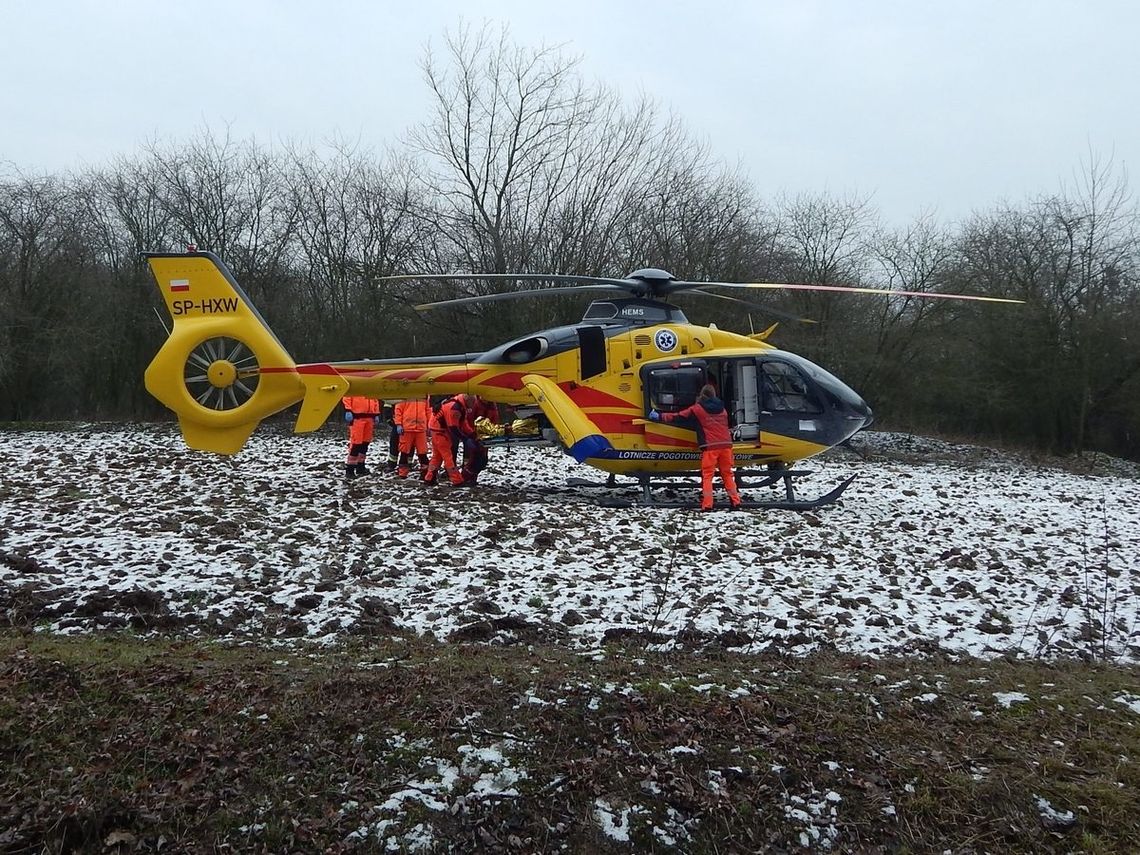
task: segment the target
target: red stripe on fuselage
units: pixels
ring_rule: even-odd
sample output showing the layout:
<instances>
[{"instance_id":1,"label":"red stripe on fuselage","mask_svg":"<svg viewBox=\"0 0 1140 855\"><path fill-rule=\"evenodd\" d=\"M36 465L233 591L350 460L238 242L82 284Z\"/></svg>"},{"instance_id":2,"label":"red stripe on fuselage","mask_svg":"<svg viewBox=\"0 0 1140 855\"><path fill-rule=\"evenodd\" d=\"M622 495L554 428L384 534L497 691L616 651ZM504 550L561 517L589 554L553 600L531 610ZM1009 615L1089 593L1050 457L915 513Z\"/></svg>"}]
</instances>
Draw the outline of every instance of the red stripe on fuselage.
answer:
<instances>
[{"instance_id":1,"label":"red stripe on fuselage","mask_svg":"<svg viewBox=\"0 0 1140 855\"><path fill-rule=\"evenodd\" d=\"M514 390L519 390L523 388L523 384L522 379L524 374L520 372L508 372L488 378L477 385L495 387Z\"/></svg>"},{"instance_id":2,"label":"red stripe on fuselage","mask_svg":"<svg viewBox=\"0 0 1140 855\"><path fill-rule=\"evenodd\" d=\"M640 409L639 405L631 403L623 399L589 387L566 382L558 384L574 403L583 409L592 407L631 410L636 410Z\"/></svg>"},{"instance_id":3,"label":"red stripe on fuselage","mask_svg":"<svg viewBox=\"0 0 1140 855\"><path fill-rule=\"evenodd\" d=\"M465 382L482 372L482 369L458 369L448 372L435 378L435 382L444 383L450 383Z\"/></svg>"},{"instance_id":4,"label":"red stripe on fuselage","mask_svg":"<svg viewBox=\"0 0 1140 855\"><path fill-rule=\"evenodd\" d=\"M424 377L430 369L406 369L397 371L385 372L381 371L377 373L388 380L406 380L411 381L418 380Z\"/></svg>"},{"instance_id":5,"label":"red stripe on fuselage","mask_svg":"<svg viewBox=\"0 0 1140 855\"><path fill-rule=\"evenodd\" d=\"M690 449L696 448L695 434L691 440L669 436L647 429L645 433L646 441L650 446L665 446Z\"/></svg>"},{"instance_id":6,"label":"red stripe on fuselage","mask_svg":"<svg viewBox=\"0 0 1140 855\"><path fill-rule=\"evenodd\" d=\"M633 417L629 415L601 412L586 413L587 418L596 425L601 432L606 434L617 433L629 434L639 432L633 424Z\"/></svg>"}]
</instances>

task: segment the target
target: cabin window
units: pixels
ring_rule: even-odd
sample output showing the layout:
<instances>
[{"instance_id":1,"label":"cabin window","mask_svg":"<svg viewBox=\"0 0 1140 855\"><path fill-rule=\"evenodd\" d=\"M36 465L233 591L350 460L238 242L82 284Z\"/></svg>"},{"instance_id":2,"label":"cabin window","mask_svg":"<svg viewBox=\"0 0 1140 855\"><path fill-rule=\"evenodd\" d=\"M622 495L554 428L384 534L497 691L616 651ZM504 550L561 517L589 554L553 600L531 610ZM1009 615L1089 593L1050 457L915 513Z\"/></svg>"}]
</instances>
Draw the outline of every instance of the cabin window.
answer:
<instances>
[{"instance_id":1,"label":"cabin window","mask_svg":"<svg viewBox=\"0 0 1140 855\"><path fill-rule=\"evenodd\" d=\"M701 388L706 381L706 372L702 366L693 365L674 368L660 369L649 372L647 385L648 389L649 408L668 413L678 412L694 404Z\"/></svg>"},{"instance_id":2,"label":"cabin window","mask_svg":"<svg viewBox=\"0 0 1140 855\"><path fill-rule=\"evenodd\" d=\"M766 361L761 364L762 388L765 409L772 412L790 412L818 414L822 411L805 378L797 368L787 363L774 361Z\"/></svg>"}]
</instances>

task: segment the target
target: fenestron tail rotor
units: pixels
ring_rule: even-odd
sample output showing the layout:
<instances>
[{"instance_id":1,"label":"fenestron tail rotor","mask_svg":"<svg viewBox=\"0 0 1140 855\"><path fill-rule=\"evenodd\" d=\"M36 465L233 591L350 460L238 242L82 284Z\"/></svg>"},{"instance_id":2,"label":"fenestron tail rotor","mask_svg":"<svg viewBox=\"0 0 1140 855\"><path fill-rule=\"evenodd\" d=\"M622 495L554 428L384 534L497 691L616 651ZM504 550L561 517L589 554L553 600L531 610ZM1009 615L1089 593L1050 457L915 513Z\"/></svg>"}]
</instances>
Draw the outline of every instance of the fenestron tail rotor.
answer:
<instances>
[{"instance_id":1,"label":"fenestron tail rotor","mask_svg":"<svg viewBox=\"0 0 1140 855\"><path fill-rule=\"evenodd\" d=\"M234 410L242 406L254 396L260 379L259 366L255 353L242 341L229 337L215 337L202 342L188 354L183 377L188 392L201 406L220 411Z\"/></svg>"}]
</instances>

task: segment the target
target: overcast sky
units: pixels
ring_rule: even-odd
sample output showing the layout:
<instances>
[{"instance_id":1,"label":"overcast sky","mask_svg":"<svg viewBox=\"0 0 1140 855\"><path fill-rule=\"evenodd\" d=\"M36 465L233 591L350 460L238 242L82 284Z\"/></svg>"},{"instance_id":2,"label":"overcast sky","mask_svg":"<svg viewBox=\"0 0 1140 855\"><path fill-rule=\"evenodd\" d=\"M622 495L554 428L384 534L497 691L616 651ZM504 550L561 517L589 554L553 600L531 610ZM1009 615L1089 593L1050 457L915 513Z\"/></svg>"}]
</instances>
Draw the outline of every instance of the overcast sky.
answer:
<instances>
[{"instance_id":1,"label":"overcast sky","mask_svg":"<svg viewBox=\"0 0 1140 855\"><path fill-rule=\"evenodd\" d=\"M1128 0L944 0L758 0L754 2L594 0L548 3L537 0L414 0L410 2L151 0L2 0L0 7L0 173L54 171L102 164L116 155L133 154L146 139L185 140L204 127L271 145L287 139L315 142L337 134L380 148L399 141L406 127L428 117L428 92L418 67L429 41L437 46L463 22L508 24L514 41L525 46L564 44L585 77L614 86L630 102L643 92L677 114L724 161L742 164L761 194L816 192L869 194L888 221L902 222L928 208L949 222L998 204L1060 189L1092 154L1133 172L1140 155L1139 3Z\"/></svg>"}]
</instances>

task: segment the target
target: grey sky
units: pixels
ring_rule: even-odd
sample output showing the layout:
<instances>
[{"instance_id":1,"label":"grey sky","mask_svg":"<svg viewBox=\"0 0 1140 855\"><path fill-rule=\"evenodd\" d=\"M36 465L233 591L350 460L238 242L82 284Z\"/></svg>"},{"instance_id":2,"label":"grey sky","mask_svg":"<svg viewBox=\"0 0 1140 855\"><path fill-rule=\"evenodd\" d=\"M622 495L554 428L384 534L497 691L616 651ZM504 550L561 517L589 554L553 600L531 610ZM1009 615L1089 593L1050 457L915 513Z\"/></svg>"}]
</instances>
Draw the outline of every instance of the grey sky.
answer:
<instances>
[{"instance_id":1,"label":"grey sky","mask_svg":"<svg viewBox=\"0 0 1140 855\"><path fill-rule=\"evenodd\" d=\"M630 100L644 92L675 113L720 158L743 165L762 194L817 192L869 194L889 221L903 221L928 208L950 221L999 202L1057 190L1092 153L1133 171L1140 158L1140 114L1138 110L1140 3L1118 0L1008 2L899 0L740 2L657 2L500 0L384 2L232 0L228 2L5 0L0 8L0 170L61 171L131 154L148 138L185 139L204 127L269 144L288 138L317 142L336 134L379 148L398 141L407 126L428 116L428 93L418 66L426 46L463 22L507 24L515 41L524 45L565 44L587 78L610 84Z\"/></svg>"}]
</instances>

